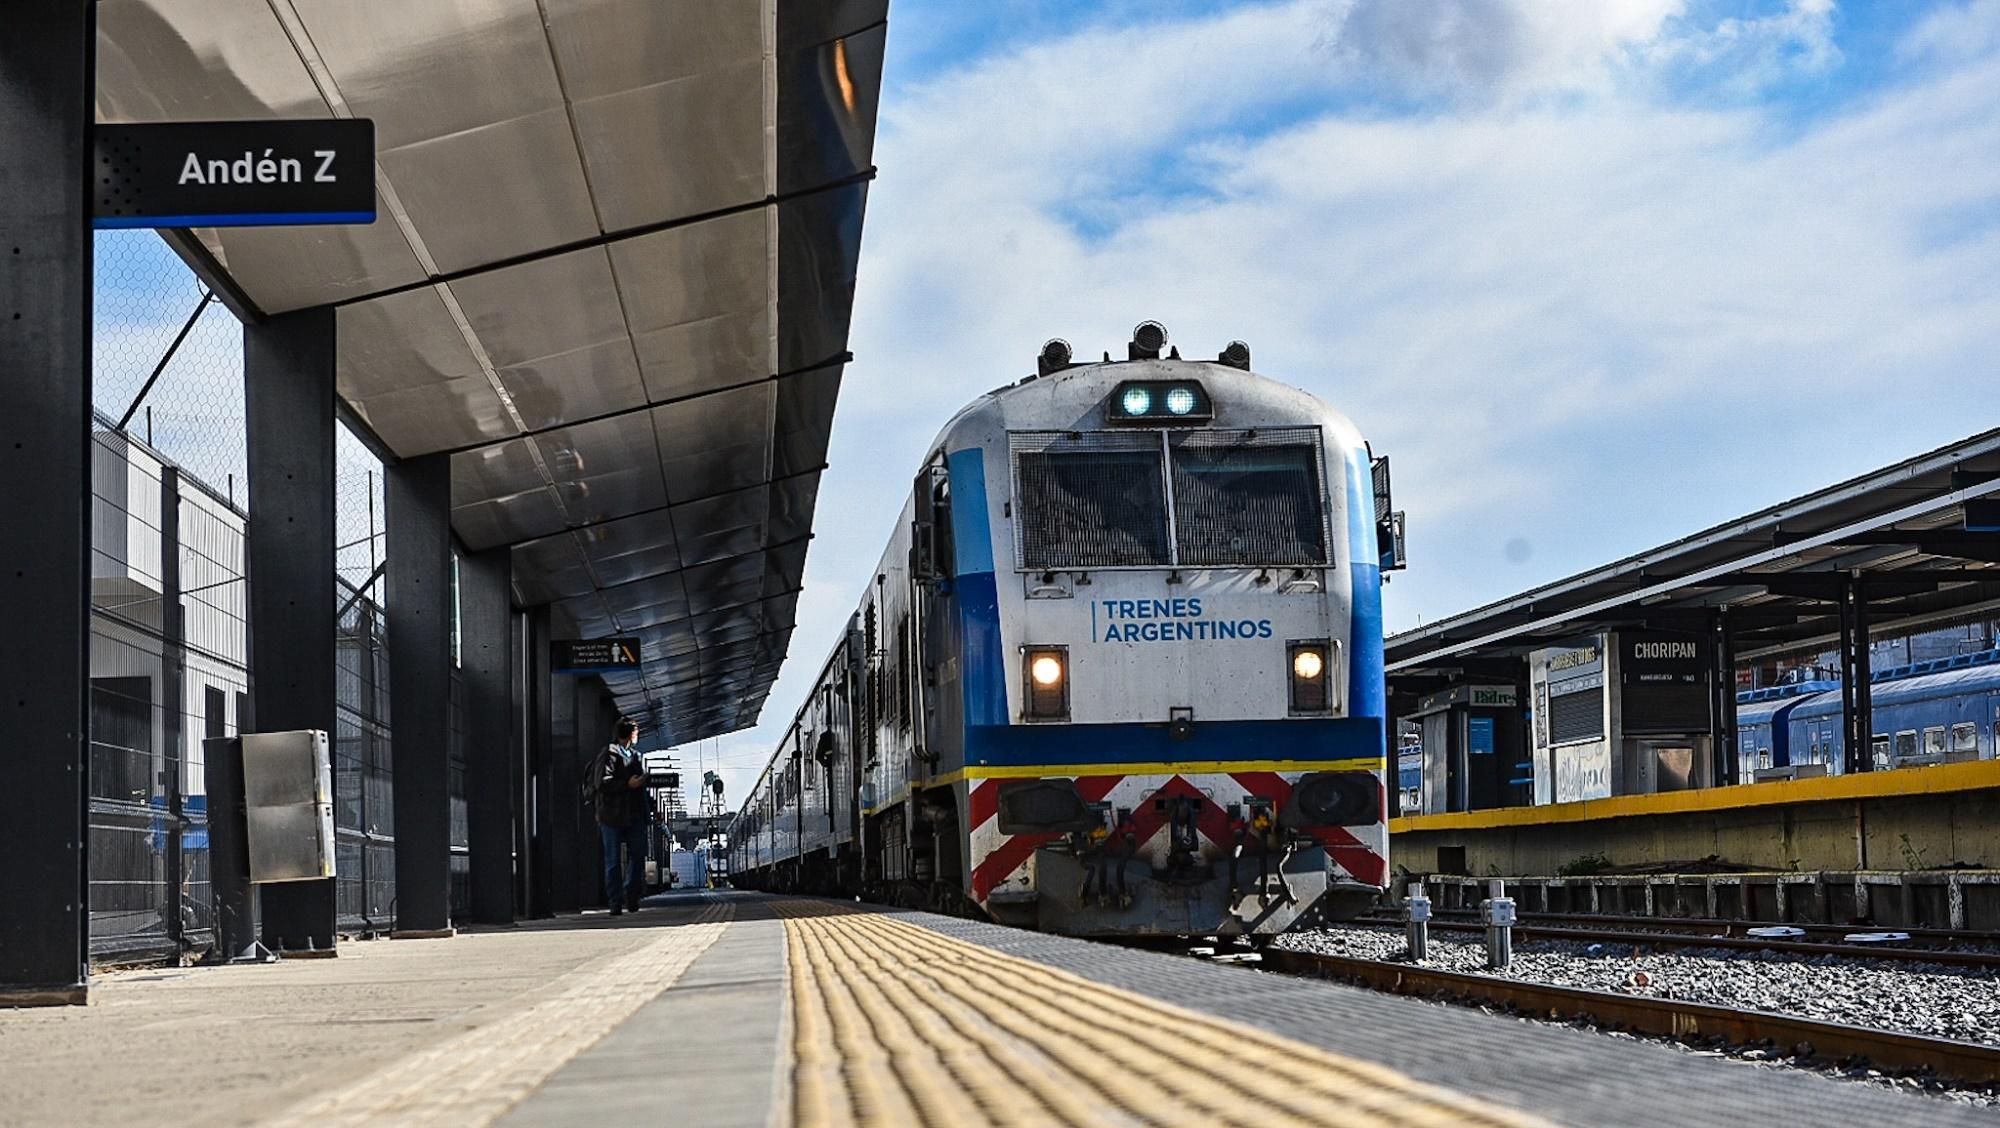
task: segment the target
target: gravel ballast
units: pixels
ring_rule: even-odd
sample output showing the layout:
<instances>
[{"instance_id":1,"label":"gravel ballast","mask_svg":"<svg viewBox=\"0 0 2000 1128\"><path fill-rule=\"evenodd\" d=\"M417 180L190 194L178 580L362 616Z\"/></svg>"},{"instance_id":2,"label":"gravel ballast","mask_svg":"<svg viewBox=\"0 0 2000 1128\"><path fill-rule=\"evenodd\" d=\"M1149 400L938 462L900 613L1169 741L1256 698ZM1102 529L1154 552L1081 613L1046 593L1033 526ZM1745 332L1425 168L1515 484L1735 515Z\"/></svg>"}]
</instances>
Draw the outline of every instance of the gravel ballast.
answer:
<instances>
[{"instance_id":1,"label":"gravel ballast","mask_svg":"<svg viewBox=\"0 0 2000 1128\"><path fill-rule=\"evenodd\" d=\"M1630 944L1516 938L1511 966L1503 971L1489 971L1482 936L1432 929L1425 966L1575 988L1666 998L1785 1014L1839 1023L2000 1045L2000 973L1980 968L1730 949L1637 950ZM1277 938L1274 946L1364 959L1405 960L1406 943L1401 929L1347 924Z\"/></svg>"}]
</instances>

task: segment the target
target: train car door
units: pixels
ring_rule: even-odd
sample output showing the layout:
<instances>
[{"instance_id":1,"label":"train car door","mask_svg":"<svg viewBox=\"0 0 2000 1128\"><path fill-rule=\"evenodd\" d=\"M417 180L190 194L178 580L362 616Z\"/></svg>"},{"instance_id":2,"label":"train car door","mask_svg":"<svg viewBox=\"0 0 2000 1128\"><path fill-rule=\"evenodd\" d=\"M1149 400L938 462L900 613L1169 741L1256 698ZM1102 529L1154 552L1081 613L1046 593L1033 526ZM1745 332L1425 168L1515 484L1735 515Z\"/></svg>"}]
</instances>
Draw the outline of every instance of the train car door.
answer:
<instances>
[{"instance_id":1,"label":"train car door","mask_svg":"<svg viewBox=\"0 0 2000 1128\"><path fill-rule=\"evenodd\" d=\"M932 774L942 761L958 762L961 752L956 738L960 722L957 605L953 585L956 570L951 521L950 485L942 456L935 456L913 483L914 514L910 563L914 660L912 670L918 725L918 756Z\"/></svg>"}]
</instances>

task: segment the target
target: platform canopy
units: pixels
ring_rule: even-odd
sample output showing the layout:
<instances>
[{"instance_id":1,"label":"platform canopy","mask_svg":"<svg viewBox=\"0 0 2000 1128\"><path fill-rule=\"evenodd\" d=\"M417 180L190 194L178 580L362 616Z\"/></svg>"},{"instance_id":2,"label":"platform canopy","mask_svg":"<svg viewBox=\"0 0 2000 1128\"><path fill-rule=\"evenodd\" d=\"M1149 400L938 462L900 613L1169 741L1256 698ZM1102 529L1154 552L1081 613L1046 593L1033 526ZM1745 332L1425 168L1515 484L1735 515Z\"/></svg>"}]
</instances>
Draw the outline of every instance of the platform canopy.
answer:
<instances>
[{"instance_id":1,"label":"platform canopy","mask_svg":"<svg viewBox=\"0 0 2000 1128\"><path fill-rule=\"evenodd\" d=\"M100 0L99 120L121 122L356 115L376 122L378 219L372 226L194 230L169 237L241 317L256 318L325 305L337 308L338 388L347 417L386 458L450 455L455 531L471 551L510 546L518 600L553 605L557 628L580 637L640 636L643 671L610 679L623 709L650 717L660 739L677 744L753 724L789 645L817 488L844 362L882 70L887 0Z\"/></svg>"},{"instance_id":2,"label":"platform canopy","mask_svg":"<svg viewBox=\"0 0 2000 1128\"><path fill-rule=\"evenodd\" d=\"M1522 656L1591 633L1637 627L1705 632L1725 628L1740 659L1834 645L1841 635L1842 602L1858 603L1877 630L1919 627L2000 612L2000 431L1996 429L1624 559L1392 637L1386 642L1390 686L1402 695L1419 694L1457 680L1523 675Z\"/></svg>"}]
</instances>

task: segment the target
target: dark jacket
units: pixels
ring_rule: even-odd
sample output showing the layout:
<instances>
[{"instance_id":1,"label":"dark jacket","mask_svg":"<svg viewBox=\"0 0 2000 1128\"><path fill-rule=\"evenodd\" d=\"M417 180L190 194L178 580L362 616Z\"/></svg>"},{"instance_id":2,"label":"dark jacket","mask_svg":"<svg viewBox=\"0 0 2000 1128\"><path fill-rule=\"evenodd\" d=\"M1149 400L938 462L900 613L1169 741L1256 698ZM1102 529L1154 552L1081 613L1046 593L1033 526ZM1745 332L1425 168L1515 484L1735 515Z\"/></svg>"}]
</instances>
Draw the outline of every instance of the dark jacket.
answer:
<instances>
[{"instance_id":1,"label":"dark jacket","mask_svg":"<svg viewBox=\"0 0 2000 1128\"><path fill-rule=\"evenodd\" d=\"M595 812L599 824L617 827L628 827L644 819L649 798L645 787L631 788L626 781L635 776L643 778L646 774L643 759L635 750L629 750L619 745L608 745L597 757Z\"/></svg>"}]
</instances>

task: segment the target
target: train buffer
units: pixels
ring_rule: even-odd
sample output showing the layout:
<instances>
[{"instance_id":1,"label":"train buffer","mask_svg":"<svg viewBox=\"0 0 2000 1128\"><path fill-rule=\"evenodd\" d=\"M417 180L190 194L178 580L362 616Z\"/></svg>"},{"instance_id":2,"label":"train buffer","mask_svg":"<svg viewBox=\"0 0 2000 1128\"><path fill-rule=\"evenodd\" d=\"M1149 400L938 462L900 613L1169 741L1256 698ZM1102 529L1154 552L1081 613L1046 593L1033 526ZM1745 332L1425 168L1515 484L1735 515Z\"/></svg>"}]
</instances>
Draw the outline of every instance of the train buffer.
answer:
<instances>
[{"instance_id":1,"label":"train buffer","mask_svg":"<svg viewBox=\"0 0 2000 1128\"><path fill-rule=\"evenodd\" d=\"M1737 1124L1746 1113L1815 1107L1828 1123L1906 1123L1914 1100L1928 1124L1978 1112L1802 1071L1766 1071L1670 1046L1145 950L1014 930L986 923L809 898L691 890L654 897L636 917L586 914L429 940L347 942L336 959L221 968L154 969L107 975L89 1008L12 1012L0 1026L9 1101L0 1122L109 1124L141 1121L306 1124L710 1125L985 1124Z\"/></svg>"}]
</instances>

